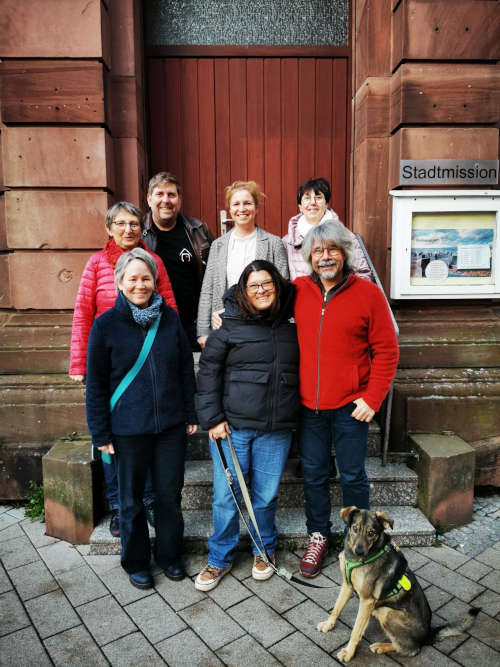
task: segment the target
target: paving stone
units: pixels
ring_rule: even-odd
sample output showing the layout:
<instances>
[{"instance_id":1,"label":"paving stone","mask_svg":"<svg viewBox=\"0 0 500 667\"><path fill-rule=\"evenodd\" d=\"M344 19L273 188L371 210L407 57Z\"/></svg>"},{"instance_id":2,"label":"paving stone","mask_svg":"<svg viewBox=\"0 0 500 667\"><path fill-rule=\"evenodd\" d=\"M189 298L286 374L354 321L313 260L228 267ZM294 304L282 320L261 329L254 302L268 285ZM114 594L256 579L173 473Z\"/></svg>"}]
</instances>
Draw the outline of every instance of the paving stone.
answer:
<instances>
[{"instance_id":1,"label":"paving stone","mask_svg":"<svg viewBox=\"0 0 500 667\"><path fill-rule=\"evenodd\" d=\"M453 651L467 639L469 635L462 634L457 636L449 637L439 642L435 642L435 648L446 655L450 655ZM433 613L431 621L431 626L434 628L438 628L447 624L447 622L444 618L440 617L438 613Z\"/></svg>"},{"instance_id":2,"label":"paving stone","mask_svg":"<svg viewBox=\"0 0 500 667\"><path fill-rule=\"evenodd\" d=\"M263 648L249 635L246 635L217 650L217 654L227 667L255 667L256 664L260 667L272 667L280 665L270 653Z\"/></svg>"},{"instance_id":3,"label":"paving stone","mask_svg":"<svg viewBox=\"0 0 500 667\"><path fill-rule=\"evenodd\" d=\"M221 607L225 609L238 603L252 595L252 591L230 574L228 574L223 579L218 586L207 593L207 595L217 603ZM246 583L251 581L250 579L246 579Z\"/></svg>"},{"instance_id":4,"label":"paving stone","mask_svg":"<svg viewBox=\"0 0 500 667\"><path fill-rule=\"evenodd\" d=\"M56 575L81 567L85 562L74 546L64 541L59 541L52 544L39 548L38 552L51 572Z\"/></svg>"},{"instance_id":5,"label":"paving stone","mask_svg":"<svg viewBox=\"0 0 500 667\"><path fill-rule=\"evenodd\" d=\"M14 517L11 516L6 513L2 513L0 516L0 535L6 529L14 525L17 525L19 520Z\"/></svg>"},{"instance_id":6,"label":"paving stone","mask_svg":"<svg viewBox=\"0 0 500 667\"><path fill-rule=\"evenodd\" d=\"M489 647L473 638L469 638L459 647L452 653L450 657L465 667L469 667L479 665L482 667L498 667L499 661L499 655Z\"/></svg>"},{"instance_id":7,"label":"paving stone","mask_svg":"<svg viewBox=\"0 0 500 667\"><path fill-rule=\"evenodd\" d=\"M308 583L312 583L320 588L315 588L304 586L292 581L290 584L303 595L311 599L317 604L327 611L330 611L333 607L337 598L340 586L328 578L321 574L312 581L304 579L299 575L298 578L303 580Z\"/></svg>"},{"instance_id":8,"label":"paving stone","mask_svg":"<svg viewBox=\"0 0 500 667\"><path fill-rule=\"evenodd\" d=\"M192 630L188 629L176 635L157 644L155 647L167 663L176 667L193 667L194 665L206 667L217 667L223 664L217 657L199 638Z\"/></svg>"},{"instance_id":9,"label":"paving stone","mask_svg":"<svg viewBox=\"0 0 500 667\"><path fill-rule=\"evenodd\" d=\"M179 612L180 615L185 621L201 638L213 651L232 641L244 635L245 631L211 600L205 599ZM234 616L231 612L236 609L242 604L246 604L246 600L230 610L231 615Z\"/></svg>"},{"instance_id":10,"label":"paving stone","mask_svg":"<svg viewBox=\"0 0 500 667\"><path fill-rule=\"evenodd\" d=\"M432 667L456 667L456 663L451 659L432 646L424 646L418 655L413 657L407 657L392 653L388 654L395 660L402 665L406 665L409 667L428 667L432 664Z\"/></svg>"},{"instance_id":11,"label":"paving stone","mask_svg":"<svg viewBox=\"0 0 500 667\"><path fill-rule=\"evenodd\" d=\"M397 667L397 663L391 658L388 656L394 654L382 655L374 655L369 649L369 642L363 639L358 646L356 651L355 656L351 662L352 665L356 667ZM336 658L338 651L332 652L332 657Z\"/></svg>"},{"instance_id":12,"label":"paving stone","mask_svg":"<svg viewBox=\"0 0 500 667\"><path fill-rule=\"evenodd\" d=\"M317 630L317 625L328 618L328 614L320 607L310 600L307 600L284 614L284 618L294 625L294 627L304 634L316 644L329 653L348 643L351 629L339 620L337 622L334 629L326 634Z\"/></svg>"},{"instance_id":13,"label":"paving stone","mask_svg":"<svg viewBox=\"0 0 500 667\"><path fill-rule=\"evenodd\" d=\"M228 610L228 613L251 635L261 644L266 648L292 633L294 629L290 624L255 596L242 602Z\"/></svg>"},{"instance_id":14,"label":"paving stone","mask_svg":"<svg viewBox=\"0 0 500 667\"><path fill-rule=\"evenodd\" d=\"M231 573L235 577L240 580L248 578L251 574L252 567L253 563L253 556L248 553L236 552Z\"/></svg>"},{"instance_id":15,"label":"paving stone","mask_svg":"<svg viewBox=\"0 0 500 667\"><path fill-rule=\"evenodd\" d=\"M121 637L136 631L136 626L113 598L109 596L85 604L78 607L78 612L90 633L99 645L101 646Z\"/></svg>"},{"instance_id":16,"label":"paving stone","mask_svg":"<svg viewBox=\"0 0 500 667\"><path fill-rule=\"evenodd\" d=\"M86 544L82 545L76 545L76 548L81 555L85 557L90 555L90 546L89 544Z\"/></svg>"},{"instance_id":17,"label":"paving stone","mask_svg":"<svg viewBox=\"0 0 500 667\"><path fill-rule=\"evenodd\" d=\"M108 594L108 590L97 576L88 565L84 564L83 566L60 574L56 577L59 584L73 606L77 606L104 596Z\"/></svg>"},{"instance_id":18,"label":"paving stone","mask_svg":"<svg viewBox=\"0 0 500 667\"><path fill-rule=\"evenodd\" d=\"M12 589L12 585L1 563L0 564L0 594Z\"/></svg>"},{"instance_id":19,"label":"paving stone","mask_svg":"<svg viewBox=\"0 0 500 667\"><path fill-rule=\"evenodd\" d=\"M474 599L473 604L481 608L484 612L493 617L497 616L500 612L500 595L492 590L486 590L486 591Z\"/></svg>"},{"instance_id":20,"label":"paving stone","mask_svg":"<svg viewBox=\"0 0 500 667\"><path fill-rule=\"evenodd\" d=\"M28 537L34 546L38 548L60 541L56 538L45 534L46 524L38 520L25 519L18 524L19 526Z\"/></svg>"},{"instance_id":21,"label":"paving stone","mask_svg":"<svg viewBox=\"0 0 500 667\"><path fill-rule=\"evenodd\" d=\"M137 632L116 640L104 646L103 651L113 666L120 667L136 667L139 665L147 665L152 667L165 665L164 661L142 634Z\"/></svg>"},{"instance_id":22,"label":"paving stone","mask_svg":"<svg viewBox=\"0 0 500 667\"><path fill-rule=\"evenodd\" d=\"M111 570L121 566L120 561L120 555L90 555L83 557L86 563L91 567L93 571L101 577Z\"/></svg>"},{"instance_id":23,"label":"paving stone","mask_svg":"<svg viewBox=\"0 0 500 667\"><path fill-rule=\"evenodd\" d=\"M37 562L31 563L14 569L9 572L13 583L18 593L22 600L27 600L47 593L58 589L58 584L43 562L39 559Z\"/></svg>"},{"instance_id":24,"label":"paving stone","mask_svg":"<svg viewBox=\"0 0 500 667\"><path fill-rule=\"evenodd\" d=\"M69 665L72 667L83 667L105 665L109 664L102 653L86 629L83 625L80 625L48 638L43 642L56 666L65 667Z\"/></svg>"},{"instance_id":25,"label":"paving stone","mask_svg":"<svg viewBox=\"0 0 500 667\"><path fill-rule=\"evenodd\" d=\"M300 633L296 632L281 641L273 645L269 650L281 663L287 667L302 667L305 665L312 665L316 666L325 665L331 665L332 661L331 657L310 640Z\"/></svg>"},{"instance_id":26,"label":"paving stone","mask_svg":"<svg viewBox=\"0 0 500 667\"><path fill-rule=\"evenodd\" d=\"M173 581L162 575L155 583L155 589L168 603L176 612L186 607L206 598L207 595L195 589L193 581L187 577L181 581Z\"/></svg>"},{"instance_id":27,"label":"paving stone","mask_svg":"<svg viewBox=\"0 0 500 667\"><path fill-rule=\"evenodd\" d=\"M124 609L130 616L134 622L150 642L154 644L167 638L185 629L186 625L178 615L170 609L168 605L157 593L151 596L127 605Z\"/></svg>"},{"instance_id":28,"label":"paving stone","mask_svg":"<svg viewBox=\"0 0 500 667\"><path fill-rule=\"evenodd\" d=\"M0 558L6 570L8 571L14 568L39 560L38 554L27 537L23 535L23 536L8 540L0 543Z\"/></svg>"},{"instance_id":29,"label":"paving stone","mask_svg":"<svg viewBox=\"0 0 500 667\"><path fill-rule=\"evenodd\" d=\"M128 575L121 566L110 570L99 577L120 604L125 605L137 600L148 596L153 593L153 589L148 589L142 590L135 587L130 583Z\"/></svg>"},{"instance_id":30,"label":"paving stone","mask_svg":"<svg viewBox=\"0 0 500 667\"><path fill-rule=\"evenodd\" d=\"M500 552L492 547L490 547L484 551L476 557L477 560L486 565L499 570L500 568Z\"/></svg>"},{"instance_id":31,"label":"paving stone","mask_svg":"<svg viewBox=\"0 0 500 667\"><path fill-rule=\"evenodd\" d=\"M50 667L52 664L46 652L35 631L31 626L12 633L0 639L0 665L7 667L34 667Z\"/></svg>"},{"instance_id":32,"label":"paving stone","mask_svg":"<svg viewBox=\"0 0 500 667\"><path fill-rule=\"evenodd\" d=\"M407 560L409 565L413 572L415 572L424 565L429 562L429 558L421 553L419 549L406 548L401 550L402 551Z\"/></svg>"},{"instance_id":33,"label":"paving stone","mask_svg":"<svg viewBox=\"0 0 500 667\"><path fill-rule=\"evenodd\" d=\"M25 517L25 509L22 507L12 507L7 510L6 514L15 518L19 521L23 520Z\"/></svg>"},{"instance_id":34,"label":"paving stone","mask_svg":"<svg viewBox=\"0 0 500 667\"><path fill-rule=\"evenodd\" d=\"M31 619L42 639L58 633L80 624L80 620L62 592L57 590L27 601L25 602L25 606Z\"/></svg>"},{"instance_id":35,"label":"paving stone","mask_svg":"<svg viewBox=\"0 0 500 667\"><path fill-rule=\"evenodd\" d=\"M415 547L414 550L424 556L447 567L449 569L454 570L462 565L470 559L466 556L459 553L453 549L445 545L438 547Z\"/></svg>"},{"instance_id":36,"label":"paving stone","mask_svg":"<svg viewBox=\"0 0 500 667\"><path fill-rule=\"evenodd\" d=\"M340 570L338 562L330 564L327 568L322 568L321 573L325 576L332 580L339 586L342 584L343 579L342 574Z\"/></svg>"},{"instance_id":37,"label":"paving stone","mask_svg":"<svg viewBox=\"0 0 500 667\"><path fill-rule=\"evenodd\" d=\"M465 601L469 601L484 591L484 587L441 565L435 562L431 562L419 569L419 574L426 579L440 588L456 596Z\"/></svg>"},{"instance_id":38,"label":"paving stone","mask_svg":"<svg viewBox=\"0 0 500 667\"><path fill-rule=\"evenodd\" d=\"M6 515L2 515L0 518L0 542L4 542L12 539L25 536L18 522L16 521L9 523L2 527L1 520Z\"/></svg>"},{"instance_id":39,"label":"paving stone","mask_svg":"<svg viewBox=\"0 0 500 667\"><path fill-rule=\"evenodd\" d=\"M293 575L299 571L300 563L300 558L293 552L286 549L278 549L276 553L276 561L278 567L283 567L290 571Z\"/></svg>"},{"instance_id":40,"label":"paving stone","mask_svg":"<svg viewBox=\"0 0 500 667\"><path fill-rule=\"evenodd\" d=\"M274 609L277 613L282 614L306 599L306 597L298 589L298 585L296 588L292 586L279 576L275 575L271 579L264 581L258 581L251 578L245 580L245 585L267 604Z\"/></svg>"},{"instance_id":41,"label":"paving stone","mask_svg":"<svg viewBox=\"0 0 500 667\"><path fill-rule=\"evenodd\" d=\"M5 635L30 625L30 621L15 591L8 591L0 596L0 635Z\"/></svg>"},{"instance_id":42,"label":"paving stone","mask_svg":"<svg viewBox=\"0 0 500 667\"><path fill-rule=\"evenodd\" d=\"M490 617L486 614L481 612L478 616L475 623L468 632L475 638L480 640L497 651L500 651L500 621Z\"/></svg>"},{"instance_id":43,"label":"paving stone","mask_svg":"<svg viewBox=\"0 0 500 667\"><path fill-rule=\"evenodd\" d=\"M191 577L198 574L203 567L207 564L207 554L187 554L184 559L184 565L187 575Z\"/></svg>"},{"instance_id":44,"label":"paving stone","mask_svg":"<svg viewBox=\"0 0 500 667\"><path fill-rule=\"evenodd\" d=\"M488 588L489 588L500 594L500 574L498 571L494 570L487 575L481 580L481 584Z\"/></svg>"},{"instance_id":45,"label":"paving stone","mask_svg":"<svg viewBox=\"0 0 500 667\"><path fill-rule=\"evenodd\" d=\"M425 591L425 594L429 603L431 610L434 612L449 601L453 597L452 594L445 591L441 589L434 585L430 585Z\"/></svg>"},{"instance_id":46,"label":"paving stone","mask_svg":"<svg viewBox=\"0 0 500 667\"><path fill-rule=\"evenodd\" d=\"M456 570L456 572L476 582L481 583L482 578L488 574L492 568L479 561L475 558L472 558L463 565Z\"/></svg>"}]
</instances>

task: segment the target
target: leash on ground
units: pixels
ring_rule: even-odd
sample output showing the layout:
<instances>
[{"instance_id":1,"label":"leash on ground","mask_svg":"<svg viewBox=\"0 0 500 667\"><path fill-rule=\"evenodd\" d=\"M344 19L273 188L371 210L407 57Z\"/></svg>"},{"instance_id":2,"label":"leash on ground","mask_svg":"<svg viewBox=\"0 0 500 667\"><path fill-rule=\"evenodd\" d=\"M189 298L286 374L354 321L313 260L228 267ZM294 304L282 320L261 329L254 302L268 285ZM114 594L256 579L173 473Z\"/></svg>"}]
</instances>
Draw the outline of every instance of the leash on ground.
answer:
<instances>
[{"instance_id":1,"label":"leash on ground","mask_svg":"<svg viewBox=\"0 0 500 667\"><path fill-rule=\"evenodd\" d=\"M221 439L216 439L215 442L218 453L230 491L241 518L260 556L274 571L278 576L303 586L321 589L328 588L332 588L332 586L320 586L303 581L299 579L284 567L277 568L270 558L263 541L256 519L248 490L230 435L226 433L226 437L238 482L247 511L255 532L260 542L260 547L252 534L250 527L242 511L234 490L234 481L233 476L227 462L222 446Z\"/></svg>"}]
</instances>

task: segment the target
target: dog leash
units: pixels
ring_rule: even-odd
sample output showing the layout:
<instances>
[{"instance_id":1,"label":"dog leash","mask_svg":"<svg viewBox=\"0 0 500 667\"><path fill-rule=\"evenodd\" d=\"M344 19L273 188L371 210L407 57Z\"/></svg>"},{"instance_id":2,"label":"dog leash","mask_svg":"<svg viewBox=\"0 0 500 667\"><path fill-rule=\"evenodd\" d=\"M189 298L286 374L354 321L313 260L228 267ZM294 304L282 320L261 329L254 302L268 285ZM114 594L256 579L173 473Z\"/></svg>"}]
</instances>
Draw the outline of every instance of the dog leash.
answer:
<instances>
[{"instance_id":1,"label":"dog leash","mask_svg":"<svg viewBox=\"0 0 500 667\"><path fill-rule=\"evenodd\" d=\"M256 519L248 490L230 435L226 434L232 460L242 495L248 514L261 545L258 544L251 532L250 527L242 511L240 504L237 499L234 489L234 481L233 476L227 462L222 446L221 439L215 440L217 450L225 475L230 491L241 518L260 556L268 566L270 566L278 576L303 586L321 589L332 588L332 586L320 586L303 581L299 579L284 567L277 568L270 558L263 541Z\"/></svg>"}]
</instances>

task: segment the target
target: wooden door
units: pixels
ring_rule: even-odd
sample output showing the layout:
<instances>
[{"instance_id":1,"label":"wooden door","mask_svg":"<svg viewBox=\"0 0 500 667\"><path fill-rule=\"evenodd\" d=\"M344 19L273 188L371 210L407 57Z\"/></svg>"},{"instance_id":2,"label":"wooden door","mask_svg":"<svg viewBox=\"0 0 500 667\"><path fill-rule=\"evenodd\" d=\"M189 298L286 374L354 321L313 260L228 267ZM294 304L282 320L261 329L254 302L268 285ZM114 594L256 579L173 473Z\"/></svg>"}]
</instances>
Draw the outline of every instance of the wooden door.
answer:
<instances>
[{"instance_id":1,"label":"wooden door","mask_svg":"<svg viewBox=\"0 0 500 667\"><path fill-rule=\"evenodd\" d=\"M286 233L289 218L297 212L296 193L298 186L310 177L325 176L332 185L332 206L345 221L347 202L347 133L348 85L346 57L163 57L148 59L150 125L151 173L166 169L176 174L182 184L184 194L183 211L207 222L215 234L219 234L219 211L224 208L224 187L235 180L256 179L266 194L266 200L258 215L258 223L272 233L282 235Z\"/></svg>"}]
</instances>

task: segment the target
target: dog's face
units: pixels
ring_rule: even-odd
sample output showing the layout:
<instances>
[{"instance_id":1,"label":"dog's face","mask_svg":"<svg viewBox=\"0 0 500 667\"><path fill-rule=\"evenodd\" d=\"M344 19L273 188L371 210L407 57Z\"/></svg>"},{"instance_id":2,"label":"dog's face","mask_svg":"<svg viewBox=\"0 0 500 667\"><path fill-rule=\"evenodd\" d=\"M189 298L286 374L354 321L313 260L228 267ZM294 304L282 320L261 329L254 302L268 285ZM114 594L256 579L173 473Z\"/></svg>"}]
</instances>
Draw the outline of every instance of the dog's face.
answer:
<instances>
[{"instance_id":1,"label":"dog's face","mask_svg":"<svg viewBox=\"0 0 500 667\"><path fill-rule=\"evenodd\" d=\"M340 513L348 528L348 532L346 538L349 549L355 554L364 558L368 555L370 551L379 540L385 529L389 527L393 528L393 520L384 512L376 512L365 510L361 510L354 506L343 508Z\"/></svg>"}]
</instances>

